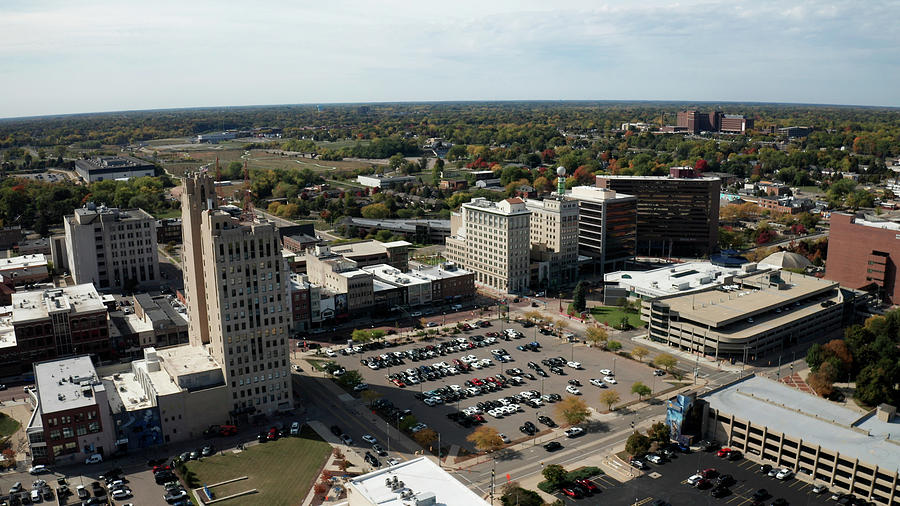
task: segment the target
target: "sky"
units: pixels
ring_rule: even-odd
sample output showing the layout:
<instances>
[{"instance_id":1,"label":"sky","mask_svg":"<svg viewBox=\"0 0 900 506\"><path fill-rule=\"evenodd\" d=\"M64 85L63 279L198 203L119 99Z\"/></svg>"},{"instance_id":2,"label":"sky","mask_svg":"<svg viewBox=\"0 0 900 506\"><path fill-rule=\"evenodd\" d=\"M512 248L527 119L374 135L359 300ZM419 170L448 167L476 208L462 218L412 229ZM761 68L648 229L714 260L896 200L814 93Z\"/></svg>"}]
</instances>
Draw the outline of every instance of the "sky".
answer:
<instances>
[{"instance_id":1,"label":"sky","mask_svg":"<svg viewBox=\"0 0 900 506\"><path fill-rule=\"evenodd\" d=\"M448 2L382 0L206 1L202 0L96 1L3 0L0 4L0 117L164 108L306 103L473 100L652 100L778 102L900 106L900 1L834 1L636 1L456 0Z\"/></svg>"}]
</instances>

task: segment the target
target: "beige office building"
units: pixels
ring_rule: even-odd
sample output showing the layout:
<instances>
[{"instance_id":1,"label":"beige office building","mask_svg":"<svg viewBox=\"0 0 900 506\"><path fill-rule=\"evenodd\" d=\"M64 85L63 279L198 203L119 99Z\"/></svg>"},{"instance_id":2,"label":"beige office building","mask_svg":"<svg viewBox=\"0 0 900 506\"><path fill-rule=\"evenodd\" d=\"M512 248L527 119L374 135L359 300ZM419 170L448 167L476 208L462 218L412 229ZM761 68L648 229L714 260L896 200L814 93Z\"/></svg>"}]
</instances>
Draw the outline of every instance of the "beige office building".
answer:
<instances>
[{"instance_id":1,"label":"beige office building","mask_svg":"<svg viewBox=\"0 0 900 506\"><path fill-rule=\"evenodd\" d=\"M530 212L520 198L511 198L494 203L484 198L476 198L462 205L460 211L451 217L451 236L447 238L445 254L449 260L475 273L475 281L504 293L521 293L529 289L530 271Z\"/></svg>"},{"instance_id":2,"label":"beige office building","mask_svg":"<svg viewBox=\"0 0 900 506\"><path fill-rule=\"evenodd\" d=\"M578 235L578 225L579 209L577 200L555 196L542 200L530 199L525 201L526 208L531 212L530 221L530 238L531 260L536 271L532 278L532 282L544 283L548 286L557 286L575 281L577 277Z\"/></svg>"},{"instance_id":3,"label":"beige office building","mask_svg":"<svg viewBox=\"0 0 900 506\"><path fill-rule=\"evenodd\" d=\"M366 310L372 307L374 302L373 274L360 269L357 262L335 253L326 245L318 245L313 249L306 252L307 275L312 284L318 285L335 294L335 316L340 317L346 316L355 311Z\"/></svg>"},{"instance_id":4,"label":"beige office building","mask_svg":"<svg viewBox=\"0 0 900 506\"><path fill-rule=\"evenodd\" d=\"M260 413L268 414L292 408L292 389L288 362L291 313L289 298L290 273L282 255L278 233L274 225L268 222L245 221L217 208L212 178L203 173L185 177L182 196L184 252L185 257L184 274L190 316L189 339L192 346L203 346L222 367L229 393L233 416Z\"/></svg>"}]
</instances>

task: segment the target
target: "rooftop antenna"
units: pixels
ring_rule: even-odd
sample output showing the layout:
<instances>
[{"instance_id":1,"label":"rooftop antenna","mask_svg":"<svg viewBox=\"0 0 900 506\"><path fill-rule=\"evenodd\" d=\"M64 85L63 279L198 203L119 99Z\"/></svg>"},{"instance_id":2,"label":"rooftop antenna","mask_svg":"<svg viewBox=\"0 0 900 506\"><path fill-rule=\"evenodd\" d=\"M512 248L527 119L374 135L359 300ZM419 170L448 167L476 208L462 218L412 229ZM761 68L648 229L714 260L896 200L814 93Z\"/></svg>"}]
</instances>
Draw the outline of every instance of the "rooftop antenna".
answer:
<instances>
[{"instance_id":1,"label":"rooftop antenna","mask_svg":"<svg viewBox=\"0 0 900 506\"><path fill-rule=\"evenodd\" d=\"M250 177L247 160L244 160L243 172L244 178L244 195L242 207L241 221L254 221L254 215L255 215L253 207Z\"/></svg>"}]
</instances>

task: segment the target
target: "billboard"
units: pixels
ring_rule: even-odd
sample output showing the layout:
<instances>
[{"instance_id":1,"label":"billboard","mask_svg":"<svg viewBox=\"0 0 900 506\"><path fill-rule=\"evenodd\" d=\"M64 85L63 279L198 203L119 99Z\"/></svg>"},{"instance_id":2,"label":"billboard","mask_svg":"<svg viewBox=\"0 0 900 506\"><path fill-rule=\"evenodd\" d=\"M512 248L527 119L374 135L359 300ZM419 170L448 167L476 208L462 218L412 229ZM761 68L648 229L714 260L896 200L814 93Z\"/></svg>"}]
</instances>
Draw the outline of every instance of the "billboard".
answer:
<instances>
[{"instance_id":1,"label":"billboard","mask_svg":"<svg viewBox=\"0 0 900 506\"><path fill-rule=\"evenodd\" d=\"M670 435L671 439L680 443L687 443L687 438L683 436L682 430L686 416L692 405L694 400L694 396L687 396L679 394L673 399L668 400L666 404L666 423L670 430Z\"/></svg>"}]
</instances>

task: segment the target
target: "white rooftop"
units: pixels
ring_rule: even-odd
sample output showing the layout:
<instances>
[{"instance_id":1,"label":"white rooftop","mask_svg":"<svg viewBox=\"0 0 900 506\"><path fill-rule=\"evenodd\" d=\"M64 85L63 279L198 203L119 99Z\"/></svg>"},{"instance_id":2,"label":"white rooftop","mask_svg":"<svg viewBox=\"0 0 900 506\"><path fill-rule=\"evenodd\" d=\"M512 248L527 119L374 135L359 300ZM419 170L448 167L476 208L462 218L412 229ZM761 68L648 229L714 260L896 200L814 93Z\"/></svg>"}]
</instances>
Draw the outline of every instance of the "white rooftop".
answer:
<instances>
[{"instance_id":1,"label":"white rooftop","mask_svg":"<svg viewBox=\"0 0 900 506\"><path fill-rule=\"evenodd\" d=\"M57 288L24 292L12 293L13 323L26 322L48 318L50 313L61 312L84 313L106 310L101 298L93 284L89 283Z\"/></svg>"},{"instance_id":2,"label":"white rooftop","mask_svg":"<svg viewBox=\"0 0 900 506\"><path fill-rule=\"evenodd\" d=\"M718 266L706 261L701 261L672 265L646 271L618 271L604 275L604 283L618 283L620 288L625 288L642 296L657 297L679 293L685 293L710 287L721 283L726 276L736 276L742 274L742 269Z\"/></svg>"},{"instance_id":3,"label":"white rooftop","mask_svg":"<svg viewBox=\"0 0 900 506\"><path fill-rule=\"evenodd\" d=\"M357 494L370 505L387 506L406 506L411 503L416 504L412 500L417 497L421 498L425 495L433 494L435 506L471 506L488 505L486 501L454 478L427 457L421 457L392 466L387 466L383 469L354 478L347 483L348 501L353 504L367 504L357 500ZM404 487L393 487L387 484L386 480L391 479L392 484L395 477Z\"/></svg>"},{"instance_id":4,"label":"white rooftop","mask_svg":"<svg viewBox=\"0 0 900 506\"><path fill-rule=\"evenodd\" d=\"M0 272L7 270L43 267L46 269L47 265L47 260L45 254L27 254L8 258L0 258Z\"/></svg>"},{"instance_id":5,"label":"white rooftop","mask_svg":"<svg viewBox=\"0 0 900 506\"><path fill-rule=\"evenodd\" d=\"M869 227L882 229L889 230L900 231L900 223L895 222L891 221L871 221L860 218L856 218L854 221L855 224Z\"/></svg>"},{"instance_id":6,"label":"white rooftop","mask_svg":"<svg viewBox=\"0 0 900 506\"><path fill-rule=\"evenodd\" d=\"M900 472L900 421L885 422L872 415L865 415L818 397L762 377L750 376L729 386L701 397L715 409L789 435L803 438L804 442L839 452L845 457L853 457L870 464L876 464L881 468Z\"/></svg>"},{"instance_id":7,"label":"white rooftop","mask_svg":"<svg viewBox=\"0 0 900 506\"><path fill-rule=\"evenodd\" d=\"M411 271L410 274L427 278L433 280L451 278L471 274L471 271L468 271L458 266L452 262L445 262L440 265L426 268L424 267Z\"/></svg>"},{"instance_id":8,"label":"white rooftop","mask_svg":"<svg viewBox=\"0 0 900 506\"><path fill-rule=\"evenodd\" d=\"M35 383L41 408L45 414L84 407L93 405L97 403L95 393L105 391L105 388L98 378L93 363L88 355L80 356L38 363L34 364Z\"/></svg>"},{"instance_id":9,"label":"white rooftop","mask_svg":"<svg viewBox=\"0 0 900 506\"><path fill-rule=\"evenodd\" d=\"M572 188L566 195L577 200L585 200L599 202L618 200L634 199L634 195L619 193L614 190L601 188L594 186L577 186Z\"/></svg>"},{"instance_id":10,"label":"white rooftop","mask_svg":"<svg viewBox=\"0 0 900 506\"><path fill-rule=\"evenodd\" d=\"M430 279L423 277L415 276L414 273L404 273L396 268L386 264L378 264L376 265L364 267L363 270L371 274L383 282L395 285L403 285L407 286L425 284L430 284Z\"/></svg>"}]
</instances>

